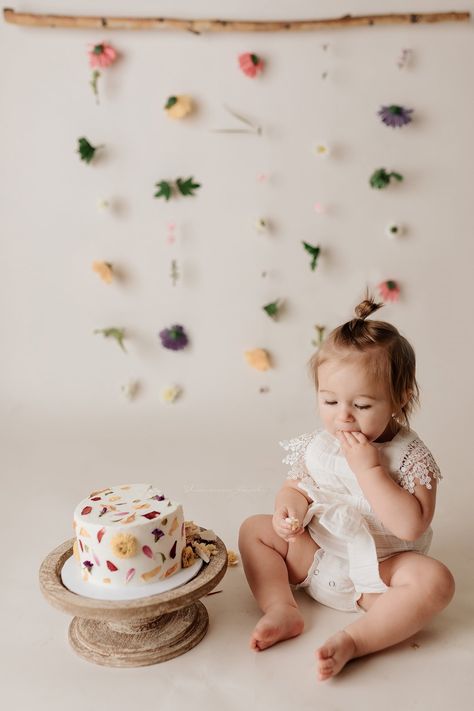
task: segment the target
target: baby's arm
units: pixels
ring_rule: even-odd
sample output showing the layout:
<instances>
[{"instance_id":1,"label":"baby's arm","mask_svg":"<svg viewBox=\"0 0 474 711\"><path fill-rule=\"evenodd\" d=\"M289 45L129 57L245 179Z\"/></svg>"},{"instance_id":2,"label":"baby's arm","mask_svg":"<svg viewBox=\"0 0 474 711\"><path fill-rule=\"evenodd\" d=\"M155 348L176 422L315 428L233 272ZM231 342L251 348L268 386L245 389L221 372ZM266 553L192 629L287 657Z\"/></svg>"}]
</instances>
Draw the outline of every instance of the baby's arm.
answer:
<instances>
[{"instance_id":1,"label":"baby's arm","mask_svg":"<svg viewBox=\"0 0 474 711\"><path fill-rule=\"evenodd\" d=\"M298 481L287 479L277 494L275 501L275 511L272 522L274 529L278 535L286 541L292 542L295 536L302 534L304 530L302 523L308 509L309 505L312 501L298 486ZM297 519L298 525L295 522L287 521L287 519Z\"/></svg>"}]
</instances>

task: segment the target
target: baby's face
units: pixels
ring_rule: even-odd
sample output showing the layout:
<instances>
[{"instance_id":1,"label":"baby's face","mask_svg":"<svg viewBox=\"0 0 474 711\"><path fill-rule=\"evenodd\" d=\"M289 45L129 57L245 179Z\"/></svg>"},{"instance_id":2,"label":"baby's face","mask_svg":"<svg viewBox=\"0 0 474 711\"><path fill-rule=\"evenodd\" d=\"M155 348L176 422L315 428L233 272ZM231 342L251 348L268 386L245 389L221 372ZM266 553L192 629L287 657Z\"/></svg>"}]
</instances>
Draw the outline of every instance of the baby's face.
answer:
<instances>
[{"instance_id":1,"label":"baby's face","mask_svg":"<svg viewBox=\"0 0 474 711\"><path fill-rule=\"evenodd\" d=\"M363 366L364 364L360 356L356 356L347 363L336 359L330 359L318 367L318 399L320 414L326 430L335 437L337 430L356 431L362 432L371 442L376 440L389 429L393 408L386 384L375 381Z\"/></svg>"}]
</instances>

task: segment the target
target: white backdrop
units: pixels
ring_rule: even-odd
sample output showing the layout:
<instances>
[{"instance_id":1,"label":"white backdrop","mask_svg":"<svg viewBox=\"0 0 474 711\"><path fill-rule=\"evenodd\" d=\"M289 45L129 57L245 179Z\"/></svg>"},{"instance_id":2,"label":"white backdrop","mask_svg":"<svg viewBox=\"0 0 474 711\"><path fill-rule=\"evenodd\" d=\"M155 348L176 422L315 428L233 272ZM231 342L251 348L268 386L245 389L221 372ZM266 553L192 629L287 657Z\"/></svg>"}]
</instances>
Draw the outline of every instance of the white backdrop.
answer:
<instances>
[{"instance_id":1,"label":"white backdrop","mask_svg":"<svg viewBox=\"0 0 474 711\"><path fill-rule=\"evenodd\" d=\"M195 461L205 467L208 445L215 437L252 438L271 470L279 461L275 441L313 427L316 415L314 393L306 369L316 322L331 328L350 316L366 285L392 277L402 284L402 300L378 313L398 326L416 348L423 406L413 423L451 477L468 477L468 458L462 443L471 410L472 173L473 23L382 27L287 34L211 34L203 36L169 32L123 32L22 28L1 23L1 166L2 430L15 440L43 442L48 433L108 437L111 443L99 456L100 466L112 462L127 469L137 456L134 437L153 444L152 461L166 454L184 436L196 439ZM96 106L89 84L88 43L109 39L123 56L100 80L101 104ZM134 14L194 17L224 17L221 2L192 3L134 3ZM153 198L155 181L191 174L203 185L196 197L167 202ZM289 18L286 3L238 3L225 6L227 18ZM224 103L262 123L263 136L213 134L212 128L234 125ZM415 109L413 124L397 131L384 126L375 114L381 104L399 103ZM172 93L189 93L200 107L195 116L173 123L161 108ZM178 354L161 348L157 331L177 321L190 333L191 346ZM30 2L16 5L15 10L98 13L96 3ZM237 55L244 50L261 54L268 64L263 75L253 81L238 71ZM369 174L380 165L402 172L405 182L379 192L368 187ZM377 11L370 2L320 2L316 16ZM98 163L86 166L75 153L79 135L106 147ZM276 367L260 374L245 363L244 349L266 347ZM96 258L114 263L125 275L123 282L104 285L90 267ZM92 330L113 325L126 328L128 354ZM160 402L160 392L173 381L184 387L183 397L172 406ZM122 397L120 386L135 376L143 384L140 396L131 404ZM275 323L260 308L278 297L286 300L286 313ZM323 252L314 273L300 240L321 244ZM407 235L389 241L383 231L391 220L407 225ZM129 2L102 2L103 13L131 14ZM314 17L311 1L292 3L292 17ZM400 70L395 63L403 47L413 49L413 66ZM174 288L168 275L171 259L177 257L183 277ZM312 153L317 140L331 144L334 153L321 160ZM275 225L271 234L258 235L253 224L263 216ZM173 247L166 243L167 223L176 222L178 239ZM101 214L95 204L102 197L115 202L117 209ZM399 0L383 11L414 10L412 3ZM325 216L313 211L316 200L329 207ZM447 9L440 0L418 10ZM265 185L255 179L261 171L271 177Z\"/></svg>"}]
</instances>

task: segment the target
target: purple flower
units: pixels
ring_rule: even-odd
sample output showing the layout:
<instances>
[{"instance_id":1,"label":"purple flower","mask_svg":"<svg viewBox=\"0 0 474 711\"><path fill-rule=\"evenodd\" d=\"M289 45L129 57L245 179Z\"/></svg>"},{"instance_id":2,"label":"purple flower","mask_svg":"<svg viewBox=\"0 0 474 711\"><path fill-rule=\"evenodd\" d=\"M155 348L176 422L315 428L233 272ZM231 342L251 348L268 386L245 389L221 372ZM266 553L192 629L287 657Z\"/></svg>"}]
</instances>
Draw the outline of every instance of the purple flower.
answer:
<instances>
[{"instance_id":1,"label":"purple flower","mask_svg":"<svg viewBox=\"0 0 474 711\"><path fill-rule=\"evenodd\" d=\"M168 329L165 329L159 332L159 336L164 347L173 350L181 350L188 344L188 338L184 331L183 326L175 324Z\"/></svg>"},{"instance_id":2,"label":"purple flower","mask_svg":"<svg viewBox=\"0 0 474 711\"><path fill-rule=\"evenodd\" d=\"M94 565L91 561L84 561L83 565L87 568L88 572L91 573L91 571Z\"/></svg>"},{"instance_id":3,"label":"purple flower","mask_svg":"<svg viewBox=\"0 0 474 711\"><path fill-rule=\"evenodd\" d=\"M394 128L403 126L409 123L412 119L411 114L413 113L413 109L407 109L402 106L396 105L391 105L389 106L382 106L378 113L384 123L389 126Z\"/></svg>"},{"instance_id":4,"label":"purple flower","mask_svg":"<svg viewBox=\"0 0 474 711\"><path fill-rule=\"evenodd\" d=\"M164 532L161 530L157 528L155 528L151 533L154 535L155 541L156 542L162 537L164 536Z\"/></svg>"}]
</instances>

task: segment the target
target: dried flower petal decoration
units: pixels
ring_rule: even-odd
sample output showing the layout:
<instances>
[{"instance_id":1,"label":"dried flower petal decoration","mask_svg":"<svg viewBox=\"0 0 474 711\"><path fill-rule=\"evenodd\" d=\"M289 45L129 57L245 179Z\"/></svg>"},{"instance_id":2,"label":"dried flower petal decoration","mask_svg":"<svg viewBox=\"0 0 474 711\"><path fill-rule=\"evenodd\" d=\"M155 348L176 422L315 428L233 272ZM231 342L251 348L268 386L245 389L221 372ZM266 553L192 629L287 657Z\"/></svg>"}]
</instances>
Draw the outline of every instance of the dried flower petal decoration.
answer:
<instances>
[{"instance_id":1,"label":"dried flower petal decoration","mask_svg":"<svg viewBox=\"0 0 474 711\"><path fill-rule=\"evenodd\" d=\"M126 352L123 342L125 335L124 329L120 329L115 327L109 327L111 328L95 329L93 333L95 334L102 333L106 338L110 337L116 340L121 349Z\"/></svg>"},{"instance_id":2,"label":"dried flower petal decoration","mask_svg":"<svg viewBox=\"0 0 474 711\"><path fill-rule=\"evenodd\" d=\"M98 44L89 45L90 49L88 51L90 67L99 67L104 68L109 66L114 63L117 58L117 52L108 42L103 42Z\"/></svg>"},{"instance_id":3,"label":"dried flower petal decoration","mask_svg":"<svg viewBox=\"0 0 474 711\"><path fill-rule=\"evenodd\" d=\"M316 347L316 348L320 348L323 342L324 338L324 332L326 328L325 326L317 325L314 326L317 332L317 335L316 340L312 340L312 345Z\"/></svg>"},{"instance_id":4,"label":"dried flower petal decoration","mask_svg":"<svg viewBox=\"0 0 474 711\"><path fill-rule=\"evenodd\" d=\"M305 241L301 241L304 246L305 250L309 252L312 255L311 268L314 271L317 265L317 260L320 253L320 247L311 245Z\"/></svg>"},{"instance_id":5,"label":"dried flower petal decoration","mask_svg":"<svg viewBox=\"0 0 474 711\"><path fill-rule=\"evenodd\" d=\"M403 180L403 176L397 172L393 172L388 173L383 167L374 171L369 180L371 187L378 189L382 189L389 185L391 178L395 178L398 182Z\"/></svg>"},{"instance_id":6,"label":"dried flower petal decoration","mask_svg":"<svg viewBox=\"0 0 474 711\"><path fill-rule=\"evenodd\" d=\"M139 381L135 380L130 380L121 386L121 390L124 396L130 401L134 400L139 392L140 386Z\"/></svg>"},{"instance_id":7,"label":"dried flower petal decoration","mask_svg":"<svg viewBox=\"0 0 474 711\"><path fill-rule=\"evenodd\" d=\"M110 202L107 199L101 198L99 200L98 198L96 205L98 210L102 212L108 210L110 206Z\"/></svg>"},{"instance_id":8,"label":"dried flower petal decoration","mask_svg":"<svg viewBox=\"0 0 474 711\"><path fill-rule=\"evenodd\" d=\"M272 302L262 307L263 309L272 319L277 320L279 315L280 315L281 309L283 305L283 301L279 299L274 302Z\"/></svg>"},{"instance_id":9,"label":"dried flower petal decoration","mask_svg":"<svg viewBox=\"0 0 474 711\"><path fill-rule=\"evenodd\" d=\"M81 160L83 160L87 163L90 163L93 159L96 151L105 146L102 145L94 146L84 137L78 138L78 147L77 151L80 155Z\"/></svg>"},{"instance_id":10,"label":"dried flower petal decoration","mask_svg":"<svg viewBox=\"0 0 474 711\"><path fill-rule=\"evenodd\" d=\"M387 106L382 106L377 113L381 118L382 122L388 126L395 128L404 126L412 121L411 113L415 110L406 108L399 105L389 105Z\"/></svg>"},{"instance_id":11,"label":"dried flower petal decoration","mask_svg":"<svg viewBox=\"0 0 474 711\"><path fill-rule=\"evenodd\" d=\"M407 68L411 63L413 51L407 48L403 49L397 61L397 65L399 69Z\"/></svg>"},{"instance_id":12,"label":"dried flower petal decoration","mask_svg":"<svg viewBox=\"0 0 474 711\"><path fill-rule=\"evenodd\" d=\"M176 385L172 385L164 389L161 394L161 398L164 403L174 403L179 396L181 395L182 391L180 387Z\"/></svg>"},{"instance_id":13,"label":"dried flower petal decoration","mask_svg":"<svg viewBox=\"0 0 474 711\"><path fill-rule=\"evenodd\" d=\"M264 349L257 348L257 349L250 350L244 352L244 356L248 364L252 367L260 371L265 371L271 368L270 358L268 352Z\"/></svg>"},{"instance_id":14,"label":"dried flower petal decoration","mask_svg":"<svg viewBox=\"0 0 474 711\"><path fill-rule=\"evenodd\" d=\"M242 71L245 75L249 77L254 78L262 72L265 64L263 59L262 59L256 54L246 52L248 53L243 53L238 56L239 65Z\"/></svg>"},{"instance_id":15,"label":"dried flower petal decoration","mask_svg":"<svg viewBox=\"0 0 474 711\"><path fill-rule=\"evenodd\" d=\"M255 227L258 233L264 233L268 232L269 228L269 223L267 219L263 218L258 218L255 222Z\"/></svg>"},{"instance_id":16,"label":"dried flower petal decoration","mask_svg":"<svg viewBox=\"0 0 474 711\"><path fill-rule=\"evenodd\" d=\"M380 294L384 301L389 302L394 302L398 301L400 294L400 289L397 283L393 280L382 281L378 286L378 289Z\"/></svg>"},{"instance_id":17,"label":"dried flower petal decoration","mask_svg":"<svg viewBox=\"0 0 474 711\"><path fill-rule=\"evenodd\" d=\"M92 268L99 276L105 283L110 284L113 280L113 266L110 262L97 261L92 262Z\"/></svg>"},{"instance_id":18,"label":"dried flower petal decoration","mask_svg":"<svg viewBox=\"0 0 474 711\"><path fill-rule=\"evenodd\" d=\"M137 539L132 534L124 533L118 533L110 540L110 546L115 556L124 559L133 557L137 554L138 548Z\"/></svg>"},{"instance_id":19,"label":"dried flower petal decoration","mask_svg":"<svg viewBox=\"0 0 474 711\"><path fill-rule=\"evenodd\" d=\"M166 114L173 119L181 119L188 115L192 112L194 107L192 99L187 95L174 95L169 97L164 107Z\"/></svg>"},{"instance_id":20,"label":"dried flower petal decoration","mask_svg":"<svg viewBox=\"0 0 474 711\"><path fill-rule=\"evenodd\" d=\"M386 227L385 229L385 233L388 237L392 239L401 236L404 232L404 228L402 225L395 223L389 223Z\"/></svg>"},{"instance_id":21,"label":"dried flower petal decoration","mask_svg":"<svg viewBox=\"0 0 474 711\"><path fill-rule=\"evenodd\" d=\"M183 326L176 324L168 328L166 328L159 332L159 336L163 347L173 350L182 350L188 343L188 337L184 330Z\"/></svg>"},{"instance_id":22,"label":"dried flower petal decoration","mask_svg":"<svg viewBox=\"0 0 474 711\"><path fill-rule=\"evenodd\" d=\"M326 214L327 210L327 209L324 205L319 202L316 202L314 205L314 211L318 214Z\"/></svg>"},{"instance_id":23,"label":"dried flower petal decoration","mask_svg":"<svg viewBox=\"0 0 474 711\"><path fill-rule=\"evenodd\" d=\"M227 550L227 557L228 565L230 566L234 566L238 564L239 560L238 556L235 551L231 550Z\"/></svg>"},{"instance_id":24,"label":"dried flower petal decoration","mask_svg":"<svg viewBox=\"0 0 474 711\"><path fill-rule=\"evenodd\" d=\"M172 281L173 286L175 286L177 282L180 277L180 273L178 267L177 260L173 259L171 263L171 269L170 274Z\"/></svg>"},{"instance_id":25,"label":"dried flower petal decoration","mask_svg":"<svg viewBox=\"0 0 474 711\"><path fill-rule=\"evenodd\" d=\"M314 151L315 155L319 157L323 157L329 155L330 153L330 148L328 144L326 143L319 143L314 146Z\"/></svg>"}]
</instances>

